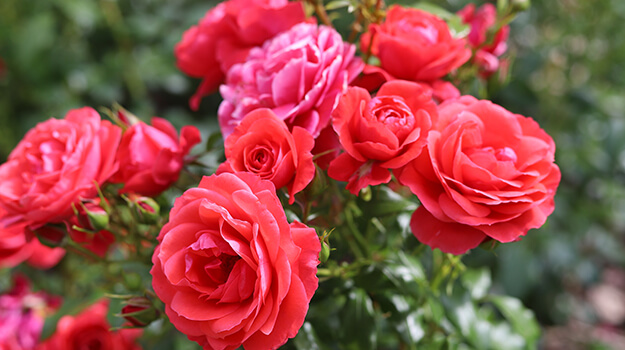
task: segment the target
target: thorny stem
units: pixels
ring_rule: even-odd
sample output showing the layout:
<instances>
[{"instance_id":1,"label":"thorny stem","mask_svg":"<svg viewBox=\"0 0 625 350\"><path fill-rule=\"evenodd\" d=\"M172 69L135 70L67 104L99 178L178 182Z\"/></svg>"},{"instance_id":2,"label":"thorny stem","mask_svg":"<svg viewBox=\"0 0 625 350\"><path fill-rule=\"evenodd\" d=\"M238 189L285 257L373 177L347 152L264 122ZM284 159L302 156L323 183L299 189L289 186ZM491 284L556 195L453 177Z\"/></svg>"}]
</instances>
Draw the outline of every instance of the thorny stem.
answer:
<instances>
[{"instance_id":1,"label":"thorny stem","mask_svg":"<svg viewBox=\"0 0 625 350\"><path fill-rule=\"evenodd\" d=\"M315 11L319 17L322 23L330 27L334 27L333 26L329 17L325 9L323 2L323 0L307 0L310 4L314 6Z\"/></svg>"}]
</instances>

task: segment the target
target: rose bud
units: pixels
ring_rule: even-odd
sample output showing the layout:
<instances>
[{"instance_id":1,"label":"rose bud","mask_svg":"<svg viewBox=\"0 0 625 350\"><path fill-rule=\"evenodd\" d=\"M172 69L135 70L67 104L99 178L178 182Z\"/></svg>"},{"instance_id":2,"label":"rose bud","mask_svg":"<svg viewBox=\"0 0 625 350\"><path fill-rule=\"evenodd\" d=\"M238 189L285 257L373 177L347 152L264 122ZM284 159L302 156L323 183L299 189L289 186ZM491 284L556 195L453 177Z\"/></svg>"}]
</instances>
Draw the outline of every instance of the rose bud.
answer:
<instances>
[{"instance_id":1,"label":"rose bud","mask_svg":"<svg viewBox=\"0 0 625 350\"><path fill-rule=\"evenodd\" d=\"M128 203L131 208L134 211L135 215L140 222L148 224L157 222L159 218L160 211L160 207L158 203L152 198L138 195L134 194L130 194L130 195L124 198Z\"/></svg>"},{"instance_id":2,"label":"rose bud","mask_svg":"<svg viewBox=\"0 0 625 350\"><path fill-rule=\"evenodd\" d=\"M120 316L124 318L134 326L141 327L147 326L149 324L159 318L160 314L149 299L145 297L134 297L126 301L126 305L122 308Z\"/></svg>"},{"instance_id":3,"label":"rose bud","mask_svg":"<svg viewBox=\"0 0 625 350\"><path fill-rule=\"evenodd\" d=\"M89 201L87 202L81 202L79 208L75 208L75 212L78 222L78 227L84 231L97 232L108 228L109 224L109 215L105 209L100 204L93 201Z\"/></svg>"},{"instance_id":4,"label":"rose bud","mask_svg":"<svg viewBox=\"0 0 625 350\"><path fill-rule=\"evenodd\" d=\"M33 231L43 245L54 248L55 247L64 246L68 233L66 227L62 224L58 224L50 223L38 228Z\"/></svg>"}]
</instances>

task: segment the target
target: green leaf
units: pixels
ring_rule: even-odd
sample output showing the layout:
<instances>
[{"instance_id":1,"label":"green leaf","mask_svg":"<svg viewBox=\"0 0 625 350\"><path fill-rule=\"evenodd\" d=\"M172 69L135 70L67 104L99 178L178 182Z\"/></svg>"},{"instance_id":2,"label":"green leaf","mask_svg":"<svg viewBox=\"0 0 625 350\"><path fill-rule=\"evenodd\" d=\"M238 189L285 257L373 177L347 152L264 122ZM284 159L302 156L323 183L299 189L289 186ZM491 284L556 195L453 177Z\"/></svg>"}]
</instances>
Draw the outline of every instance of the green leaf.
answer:
<instances>
[{"instance_id":1,"label":"green leaf","mask_svg":"<svg viewBox=\"0 0 625 350\"><path fill-rule=\"evenodd\" d=\"M343 329L343 333L346 349L377 349L377 340L375 316L372 300L363 289L355 289L349 292L345 306L341 314L341 326Z\"/></svg>"},{"instance_id":2,"label":"green leaf","mask_svg":"<svg viewBox=\"0 0 625 350\"><path fill-rule=\"evenodd\" d=\"M295 343L296 348L304 350L320 350L324 348L321 343L314 330L312 326L309 322L305 322L302 326L298 332L297 336L293 340L294 345Z\"/></svg>"},{"instance_id":3,"label":"green leaf","mask_svg":"<svg viewBox=\"0 0 625 350\"><path fill-rule=\"evenodd\" d=\"M468 35L470 31L470 26L462 22L462 19L457 15L445 9L433 4L425 2L420 2L413 6L415 8L420 9L427 12L432 14L446 21L451 33L454 38L460 38L464 37Z\"/></svg>"},{"instance_id":4,"label":"green leaf","mask_svg":"<svg viewBox=\"0 0 625 350\"><path fill-rule=\"evenodd\" d=\"M462 283L469 292L472 299L477 300L484 298L487 294L489 289L491 286L491 278L490 271L486 268L482 268L480 269L468 269L461 275L461 279Z\"/></svg>"},{"instance_id":5,"label":"green leaf","mask_svg":"<svg viewBox=\"0 0 625 350\"><path fill-rule=\"evenodd\" d=\"M518 299L506 296L490 296L489 299L499 310L509 322L513 330L524 338L529 348L534 348L536 342L540 336L540 328L536 320L532 311L524 307L522 303Z\"/></svg>"},{"instance_id":6,"label":"green leaf","mask_svg":"<svg viewBox=\"0 0 625 350\"><path fill-rule=\"evenodd\" d=\"M350 1L348 0L337 0L329 2L325 5L325 9L329 11L341 8L350 6Z\"/></svg>"}]
</instances>

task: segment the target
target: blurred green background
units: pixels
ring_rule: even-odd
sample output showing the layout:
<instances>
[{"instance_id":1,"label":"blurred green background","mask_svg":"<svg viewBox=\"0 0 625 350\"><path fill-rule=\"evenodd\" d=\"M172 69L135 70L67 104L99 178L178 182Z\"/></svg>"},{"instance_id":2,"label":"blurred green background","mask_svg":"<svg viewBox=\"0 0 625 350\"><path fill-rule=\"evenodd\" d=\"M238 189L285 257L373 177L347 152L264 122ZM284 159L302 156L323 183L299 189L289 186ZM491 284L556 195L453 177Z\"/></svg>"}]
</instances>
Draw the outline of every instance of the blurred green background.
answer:
<instances>
[{"instance_id":1,"label":"blurred green background","mask_svg":"<svg viewBox=\"0 0 625 350\"><path fill-rule=\"evenodd\" d=\"M530 232L520 243L503 245L491 252L476 249L463 260L470 266L490 266L494 274L496 291L520 298L537 316L543 327L542 349L590 348L595 349L625 348L625 46L621 43L625 34L625 1L550 0L534 2L529 10L521 14L511 25L510 54L515 57L509 85L491 92L491 98L511 111L534 117L555 140L557 147L556 160L562 171L562 181L556 197L556 210L544 227ZM1 0L0 5L0 91L0 160L4 160L26 131L37 123L50 117L62 117L68 109L84 106L109 107L116 101L144 119L157 115L168 119L178 126L194 124L206 132L214 127L219 95L203 100L200 111L192 112L186 103L200 81L186 77L176 69L173 48L185 29L197 22L217 1L179 0L57 0L39 1ZM453 11L460 9L468 0L431 1Z\"/></svg>"}]
</instances>

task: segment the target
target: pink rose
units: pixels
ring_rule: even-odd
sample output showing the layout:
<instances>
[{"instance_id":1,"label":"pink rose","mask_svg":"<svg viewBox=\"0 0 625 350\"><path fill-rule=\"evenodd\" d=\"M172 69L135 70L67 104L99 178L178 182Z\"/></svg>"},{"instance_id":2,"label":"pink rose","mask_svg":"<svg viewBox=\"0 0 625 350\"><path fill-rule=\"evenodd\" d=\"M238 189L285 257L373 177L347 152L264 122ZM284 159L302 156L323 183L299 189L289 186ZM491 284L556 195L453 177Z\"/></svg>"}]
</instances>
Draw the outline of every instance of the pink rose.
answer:
<instances>
[{"instance_id":1,"label":"pink rose","mask_svg":"<svg viewBox=\"0 0 625 350\"><path fill-rule=\"evenodd\" d=\"M165 304L165 310L171 322L190 339L199 343L205 349L235 349L242 345L248 350L259 349L276 349L297 334L304 321L310 301L318 285L316 274L320 244L316 231L300 223L289 224L272 183L249 173L224 173L203 178L198 188L191 188L176 200L167 224L163 228L158 238L160 243L154 252L152 273L154 291Z\"/></svg>"},{"instance_id":2,"label":"pink rose","mask_svg":"<svg viewBox=\"0 0 625 350\"><path fill-rule=\"evenodd\" d=\"M32 230L51 222L60 222L72 215L72 203L77 204L81 198L93 198L96 193L96 183L103 185L117 169L114 155L120 141L121 129L107 121L101 121L98 113L91 108L87 107L69 111L64 120L51 119L39 124L28 132L9 156L7 162L0 166L0 206L6 210L6 215L0 219L0 224L6 226L19 222L26 222Z\"/></svg>"},{"instance_id":3,"label":"pink rose","mask_svg":"<svg viewBox=\"0 0 625 350\"><path fill-rule=\"evenodd\" d=\"M530 229L540 227L554 208L554 196L560 180L560 170L554 162L555 145L552 139L533 119L512 113L489 101L476 99L470 96L464 96L457 100L446 102L439 106L439 122L428 136L427 150L403 168L397 177L401 183L409 187L423 204L413 215L411 226L413 233L421 242L448 253L462 254L489 238L502 242L511 242L519 239Z\"/></svg>"},{"instance_id":4,"label":"pink rose","mask_svg":"<svg viewBox=\"0 0 625 350\"><path fill-rule=\"evenodd\" d=\"M355 47L343 41L339 33L328 27L305 23L301 23L269 40L261 47L252 49L246 61L233 66L228 73L226 84L221 86L220 91L224 99L218 110L219 122L223 134L226 138L249 112L258 108L269 108L292 129L295 125L306 129L315 139L322 129L328 125L331 113L347 84L357 76L362 69L362 61L354 55Z\"/></svg>"},{"instance_id":5,"label":"pink rose","mask_svg":"<svg viewBox=\"0 0 625 350\"><path fill-rule=\"evenodd\" d=\"M256 174L262 179L271 181L278 188L287 187L289 195L289 202L293 204L295 194L303 190L312 180L315 174L315 168L311 151L314 145L314 138L305 130L296 126L291 134L284 122L268 109L261 108L250 112L235 129L233 133L225 140L225 148L226 162L219 166L217 173L228 172L248 172Z\"/></svg>"},{"instance_id":6,"label":"pink rose","mask_svg":"<svg viewBox=\"0 0 625 350\"><path fill-rule=\"evenodd\" d=\"M116 183L125 183L120 193L133 192L148 196L156 196L171 186L178 178L184 163L184 158L189 152L192 147L201 141L199 130L193 126L182 127L180 139L176 130L166 119L153 117L151 126L141 122L131 125L124 133L117 154L119 162L119 170L110 180Z\"/></svg>"},{"instance_id":7,"label":"pink rose","mask_svg":"<svg viewBox=\"0 0 625 350\"><path fill-rule=\"evenodd\" d=\"M371 53L379 58L381 68L395 78L416 81L433 81L443 77L466 62L471 57L471 51L467 48L465 39L455 39L451 34L448 26L443 20L432 14L421 10L393 5L388 11L385 20L382 24L372 24L368 32L363 34L361 38L361 50L366 53L371 47Z\"/></svg>"},{"instance_id":8,"label":"pink rose","mask_svg":"<svg viewBox=\"0 0 625 350\"><path fill-rule=\"evenodd\" d=\"M330 163L327 174L335 180L348 181L347 188L355 196L363 187L389 182L391 178L390 169L396 169L403 166L420 154L426 142L428 133L437 117L437 107L432 99L430 89L416 83L398 80L384 84L373 99L363 88L352 87L342 96L337 107L333 113L333 126L345 151Z\"/></svg>"},{"instance_id":9,"label":"pink rose","mask_svg":"<svg viewBox=\"0 0 625 350\"><path fill-rule=\"evenodd\" d=\"M298 23L303 22L306 18L302 3L285 0L230 0L221 3L207 12L197 25L190 28L183 34L182 41L175 46L175 53L178 67L185 73L193 77L202 78L202 83L190 101L191 108L197 111L202 97L211 93L222 83L226 74L232 65L243 62L246 58L251 48L258 46L268 39Z\"/></svg>"},{"instance_id":10,"label":"pink rose","mask_svg":"<svg viewBox=\"0 0 625 350\"><path fill-rule=\"evenodd\" d=\"M471 30L468 36L468 40L472 48L476 50L474 60L481 69L481 73L487 77L499 69L499 62L498 57L502 55L507 49L507 45L506 41L509 34L509 26L502 26L494 35L492 41L488 42L488 32L496 25L497 15L497 10L493 4L486 3L475 10L475 5L470 3L457 13L462 19L463 22L471 26Z\"/></svg>"},{"instance_id":11,"label":"pink rose","mask_svg":"<svg viewBox=\"0 0 625 350\"><path fill-rule=\"evenodd\" d=\"M44 323L44 318L52 313L59 305L60 300L43 292L32 292L30 288L30 282L23 277L18 275L14 279L14 284L11 290L4 294L0 295L0 349L5 350L25 350L34 349L39 342Z\"/></svg>"},{"instance_id":12,"label":"pink rose","mask_svg":"<svg viewBox=\"0 0 625 350\"><path fill-rule=\"evenodd\" d=\"M75 316L63 316L57 324L55 333L48 339L37 347L36 350L57 350L61 349L68 350L98 349L103 350L139 350L142 348L136 343L136 339L142 334L142 329L123 329L116 331L111 331L111 326L107 320L108 306L108 300L103 299L84 310L79 314Z\"/></svg>"}]
</instances>

